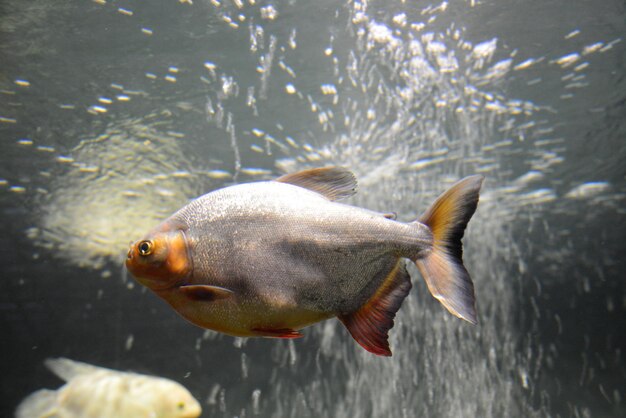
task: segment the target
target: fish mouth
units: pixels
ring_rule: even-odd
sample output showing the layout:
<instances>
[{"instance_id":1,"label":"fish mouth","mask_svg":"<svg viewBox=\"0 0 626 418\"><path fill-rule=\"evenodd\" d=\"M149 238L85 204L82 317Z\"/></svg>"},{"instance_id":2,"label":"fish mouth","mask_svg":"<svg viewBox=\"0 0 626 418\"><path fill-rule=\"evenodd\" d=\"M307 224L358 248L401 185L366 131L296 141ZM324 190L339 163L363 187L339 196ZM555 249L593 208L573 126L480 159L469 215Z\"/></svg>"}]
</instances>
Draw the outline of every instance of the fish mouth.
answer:
<instances>
[{"instance_id":1,"label":"fish mouth","mask_svg":"<svg viewBox=\"0 0 626 418\"><path fill-rule=\"evenodd\" d=\"M126 256L125 263L126 268L132 273L132 263L135 257L134 251L135 245L137 243L131 242Z\"/></svg>"}]
</instances>

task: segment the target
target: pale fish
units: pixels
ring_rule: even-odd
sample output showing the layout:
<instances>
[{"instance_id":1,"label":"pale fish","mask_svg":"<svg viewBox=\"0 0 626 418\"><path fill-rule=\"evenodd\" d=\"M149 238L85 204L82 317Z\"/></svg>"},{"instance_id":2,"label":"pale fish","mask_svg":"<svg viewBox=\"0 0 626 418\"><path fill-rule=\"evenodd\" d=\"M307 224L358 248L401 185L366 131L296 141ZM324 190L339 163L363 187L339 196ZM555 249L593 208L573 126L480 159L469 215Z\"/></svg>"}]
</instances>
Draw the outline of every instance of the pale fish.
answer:
<instances>
[{"instance_id":1,"label":"pale fish","mask_svg":"<svg viewBox=\"0 0 626 418\"><path fill-rule=\"evenodd\" d=\"M15 414L16 418L195 418L201 415L201 406L188 390L178 383L168 379L140 374L112 370L62 358L45 360L46 366L67 383L57 390L43 389L35 392L24 399L18 407Z\"/></svg>"}]
</instances>

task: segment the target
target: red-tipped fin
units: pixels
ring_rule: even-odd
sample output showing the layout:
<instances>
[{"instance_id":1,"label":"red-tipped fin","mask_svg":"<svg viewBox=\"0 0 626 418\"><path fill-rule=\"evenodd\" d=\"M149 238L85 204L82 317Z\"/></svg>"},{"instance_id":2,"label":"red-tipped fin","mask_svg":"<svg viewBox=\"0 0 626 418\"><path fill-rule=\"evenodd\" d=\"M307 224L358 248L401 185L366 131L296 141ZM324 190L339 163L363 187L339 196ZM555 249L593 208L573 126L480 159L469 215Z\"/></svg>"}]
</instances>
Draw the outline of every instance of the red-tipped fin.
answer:
<instances>
[{"instance_id":1,"label":"red-tipped fin","mask_svg":"<svg viewBox=\"0 0 626 418\"><path fill-rule=\"evenodd\" d=\"M431 294L441 302L447 310L456 316L475 324L477 323L473 282L463 264L462 257L462 240L466 226L477 208L479 193L484 177L479 175L464 178L458 182L440 196L419 220L430 228L433 234L433 249L426 257L415 260L416 264L425 280Z\"/></svg>"},{"instance_id":2,"label":"red-tipped fin","mask_svg":"<svg viewBox=\"0 0 626 418\"><path fill-rule=\"evenodd\" d=\"M321 194L331 201L337 200L351 196L356 193L357 182L353 173L346 169L339 167L324 167L304 170L299 172L289 174L279 177L274 181L291 184L297 186L311 190Z\"/></svg>"},{"instance_id":3,"label":"red-tipped fin","mask_svg":"<svg viewBox=\"0 0 626 418\"><path fill-rule=\"evenodd\" d=\"M196 300L209 301L213 301L230 297L235 293L228 289L216 286L206 285L186 285L179 288L181 292L191 299Z\"/></svg>"},{"instance_id":4,"label":"red-tipped fin","mask_svg":"<svg viewBox=\"0 0 626 418\"><path fill-rule=\"evenodd\" d=\"M388 331L393 327L395 315L411 288L410 277L407 272L403 261L399 261L378 290L360 309L353 313L337 316L346 327L354 339L366 350L377 355L386 356L392 356L388 341Z\"/></svg>"},{"instance_id":5,"label":"red-tipped fin","mask_svg":"<svg viewBox=\"0 0 626 418\"><path fill-rule=\"evenodd\" d=\"M292 339L304 337L302 336L304 335L297 331L290 329L269 329L253 328L252 331L256 333L260 336L274 338Z\"/></svg>"}]
</instances>

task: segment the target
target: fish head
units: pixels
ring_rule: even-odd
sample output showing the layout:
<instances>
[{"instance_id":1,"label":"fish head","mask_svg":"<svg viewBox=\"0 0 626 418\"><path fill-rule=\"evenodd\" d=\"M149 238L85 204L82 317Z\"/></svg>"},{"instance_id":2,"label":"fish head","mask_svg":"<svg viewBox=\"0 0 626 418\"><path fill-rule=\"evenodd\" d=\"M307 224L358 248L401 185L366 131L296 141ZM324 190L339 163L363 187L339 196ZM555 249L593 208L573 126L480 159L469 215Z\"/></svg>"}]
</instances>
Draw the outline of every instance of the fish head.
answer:
<instances>
[{"instance_id":1,"label":"fish head","mask_svg":"<svg viewBox=\"0 0 626 418\"><path fill-rule=\"evenodd\" d=\"M124 395L128 399L130 403L144 413L124 414L119 414L125 416L148 416L156 418L196 418L200 416L202 412L201 405L187 389L182 385L172 380L164 378L144 375L138 375L130 373L131 379L127 380Z\"/></svg>"},{"instance_id":2,"label":"fish head","mask_svg":"<svg viewBox=\"0 0 626 418\"><path fill-rule=\"evenodd\" d=\"M193 266L189 243L184 228L166 222L162 225L149 233L142 239L131 244L125 264L130 273L143 285L153 290L165 290L171 288L184 281L192 272Z\"/></svg>"},{"instance_id":3,"label":"fish head","mask_svg":"<svg viewBox=\"0 0 626 418\"><path fill-rule=\"evenodd\" d=\"M158 416L166 417L187 418L195 418L200 416L202 412L202 409L200 404L191 394L188 390L181 385L174 383L170 389L159 396L162 407L160 412L164 412Z\"/></svg>"}]
</instances>

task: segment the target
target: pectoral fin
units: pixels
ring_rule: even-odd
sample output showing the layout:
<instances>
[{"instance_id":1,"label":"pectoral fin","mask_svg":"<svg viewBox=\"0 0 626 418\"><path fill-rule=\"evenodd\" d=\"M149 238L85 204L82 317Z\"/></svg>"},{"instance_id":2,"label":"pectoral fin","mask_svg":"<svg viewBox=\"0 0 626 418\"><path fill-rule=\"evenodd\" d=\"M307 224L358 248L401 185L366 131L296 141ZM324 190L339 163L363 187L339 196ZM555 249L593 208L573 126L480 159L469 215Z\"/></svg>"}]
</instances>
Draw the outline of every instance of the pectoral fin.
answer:
<instances>
[{"instance_id":1,"label":"pectoral fin","mask_svg":"<svg viewBox=\"0 0 626 418\"><path fill-rule=\"evenodd\" d=\"M383 356L391 356L388 340L388 331L393 327L395 315L411 288L410 276L406 270L404 262L400 259L381 286L367 302L355 312L345 315L339 315L338 319L344 324L352 336L364 349L375 354Z\"/></svg>"},{"instance_id":2,"label":"pectoral fin","mask_svg":"<svg viewBox=\"0 0 626 418\"><path fill-rule=\"evenodd\" d=\"M356 192L357 183L354 174L348 170L338 167L325 167L305 170L298 172L285 175L276 179L275 181L286 183L308 189L318 193L333 201L354 195Z\"/></svg>"},{"instance_id":3,"label":"pectoral fin","mask_svg":"<svg viewBox=\"0 0 626 418\"><path fill-rule=\"evenodd\" d=\"M235 294L230 290L222 287L207 285L186 285L179 288L181 292L189 298L194 300L213 301L227 298L232 296Z\"/></svg>"}]
</instances>

